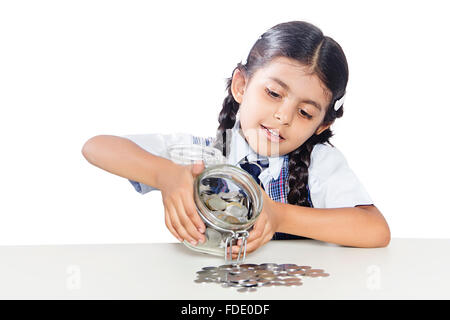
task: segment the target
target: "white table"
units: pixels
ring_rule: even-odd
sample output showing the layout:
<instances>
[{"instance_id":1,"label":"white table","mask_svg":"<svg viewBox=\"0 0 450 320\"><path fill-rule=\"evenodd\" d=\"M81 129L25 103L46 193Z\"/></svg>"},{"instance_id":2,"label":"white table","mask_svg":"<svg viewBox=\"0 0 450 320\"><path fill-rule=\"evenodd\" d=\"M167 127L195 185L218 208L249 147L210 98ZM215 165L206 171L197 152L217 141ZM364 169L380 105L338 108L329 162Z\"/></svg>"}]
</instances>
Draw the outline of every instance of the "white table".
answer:
<instances>
[{"instance_id":1,"label":"white table","mask_svg":"<svg viewBox=\"0 0 450 320\"><path fill-rule=\"evenodd\" d=\"M271 241L261 248L247 256L246 263L293 263L325 269L331 275L326 278L306 278L302 287L259 287L256 292L239 293L235 288L224 288L215 283L195 283L196 272L205 266L217 266L225 263L222 258L199 253L190 250L181 244L131 244L28 246L0 246L0 299L207 299L397 299L450 299L450 273L448 265L450 254L450 239L393 239L388 247L371 249L343 247L312 240Z\"/></svg>"}]
</instances>

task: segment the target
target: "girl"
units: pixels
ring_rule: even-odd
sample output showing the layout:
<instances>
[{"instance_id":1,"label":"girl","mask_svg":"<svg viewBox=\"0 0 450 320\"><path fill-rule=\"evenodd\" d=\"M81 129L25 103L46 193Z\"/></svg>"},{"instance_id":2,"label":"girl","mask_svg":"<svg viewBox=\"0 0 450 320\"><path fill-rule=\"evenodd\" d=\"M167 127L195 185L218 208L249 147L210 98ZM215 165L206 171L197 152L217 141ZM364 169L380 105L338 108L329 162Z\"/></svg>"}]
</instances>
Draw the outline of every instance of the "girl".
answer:
<instances>
[{"instance_id":1,"label":"girl","mask_svg":"<svg viewBox=\"0 0 450 320\"><path fill-rule=\"evenodd\" d=\"M185 239L194 244L205 241L204 234L205 226L196 211L193 199L193 179L204 169L203 165L180 166L169 160L166 150L169 145L175 143L191 143L212 145L222 151L229 164L238 165L247 170L245 163L258 161L260 172L252 173L261 185L264 202L263 209L248 238L247 253L252 252L272 239L293 239L310 238L346 246L365 247L386 247L390 241L390 230L382 214L375 206L362 185L349 167L342 153L328 141L333 135L330 127L336 118L342 117L346 87L348 80L348 68L345 55L338 43L326 36L314 25L299 20L276 25L260 36L250 51L246 61L237 65L227 83L228 96L224 100L219 117L219 127L215 138L209 137L205 138L184 134L155 134L118 137L101 135L89 139L83 147L83 154L89 162L110 172L129 179L138 192L145 193L154 190L161 190L165 212L165 222L171 233L181 241ZM233 246L233 255L235 259L239 246Z\"/></svg>"}]
</instances>

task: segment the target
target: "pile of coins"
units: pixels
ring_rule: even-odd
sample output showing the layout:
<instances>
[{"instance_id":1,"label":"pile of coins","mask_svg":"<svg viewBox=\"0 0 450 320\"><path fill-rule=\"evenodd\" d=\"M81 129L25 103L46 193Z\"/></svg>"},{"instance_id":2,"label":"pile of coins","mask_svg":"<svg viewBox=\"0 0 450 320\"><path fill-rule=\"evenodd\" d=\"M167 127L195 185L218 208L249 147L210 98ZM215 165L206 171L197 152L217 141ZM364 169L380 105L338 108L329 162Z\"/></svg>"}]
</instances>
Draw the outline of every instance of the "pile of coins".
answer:
<instances>
[{"instance_id":1,"label":"pile of coins","mask_svg":"<svg viewBox=\"0 0 450 320\"><path fill-rule=\"evenodd\" d=\"M200 197L209 210L219 219L228 223L236 224L247 223L251 216L250 211L251 207L248 202L248 198L238 191L224 192L220 192L216 194L208 190L205 190L200 192Z\"/></svg>"},{"instance_id":2,"label":"pile of coins","mask_svg":"<svg viewBox=\"0 0 450 320\"><path fill-rule=\"evenodd\" d=\"M223 265L216 267L203 267L201 271L197 271L197 279L194 280L195 283L219 283L225 288L236 287L238 292L255 292L257 287L282 286L302 286L302 277L309 277L313 278L330 276L321 269L313 269L309 266L299 266L295 264L285 264L263 263L261 264L233 264Z\"/></svg>"}]
</instances>

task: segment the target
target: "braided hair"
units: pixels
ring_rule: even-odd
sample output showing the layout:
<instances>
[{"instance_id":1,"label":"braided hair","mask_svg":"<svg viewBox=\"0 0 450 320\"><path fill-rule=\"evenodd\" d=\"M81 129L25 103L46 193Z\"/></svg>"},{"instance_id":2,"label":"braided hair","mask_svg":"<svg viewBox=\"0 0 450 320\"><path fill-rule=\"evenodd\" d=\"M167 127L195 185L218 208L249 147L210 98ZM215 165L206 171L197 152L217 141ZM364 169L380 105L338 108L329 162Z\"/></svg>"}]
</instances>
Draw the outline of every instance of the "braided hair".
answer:
<instances>
[{"instance_id":1,"label":"braided hair","mask_svg":"<svg viewBox=\"0 0 450 320\"><path fill-rule=\"evenodd\" d=\"M331 38L323 35L321 30L308 22L300 21L291 21L276 25L268 30L255 42L248 55L245 64L239 63L233 71L239 69L250 81L255 72L276 57L285 57L297 60L304 65L309 67L312 71L332 93L331 100L326 109L326 113L322 125L332 124L336 118L343 117L343 105L336 111L334 107L335 102L344 95L348 79L348 67L345 55L339 44ZM288 194L287 199L288 203L301 206L313 207L308 198L308 171L311 153L315 145L319 143L327 143L333 146L328 140L333 136L333 132L329 128L318 134L314 134L299 147L288 154L289 159ZM240 105L234 98L231 91L232 77L226 79L226 89L228 93L223 102L222 109L219 115L219 125L213 145L222 151L224 156L228 156L230 144L230 131L235 124L237 115Z\"/></svg>"}]
</instances>

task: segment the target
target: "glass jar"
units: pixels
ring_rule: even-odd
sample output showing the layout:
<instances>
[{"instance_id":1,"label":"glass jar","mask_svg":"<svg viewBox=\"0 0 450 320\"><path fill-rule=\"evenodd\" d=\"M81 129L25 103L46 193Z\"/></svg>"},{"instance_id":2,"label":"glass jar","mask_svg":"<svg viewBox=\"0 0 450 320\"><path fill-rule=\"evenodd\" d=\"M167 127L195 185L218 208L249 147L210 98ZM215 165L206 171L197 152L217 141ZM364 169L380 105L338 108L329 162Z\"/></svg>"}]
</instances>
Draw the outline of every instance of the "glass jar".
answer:
<instances>
[{"instance_id":1,"label":"glass jar","mask_svg":"<svg viewBox=\"0 0 450 320\"><path fill-rule=\"evenodd\" d=\"M245 259L246 253L247 238L263 207L263 199L260 187L249 173L237 166L226 164L226 159L218 149L209 146L199 145L176 144L168 148L169 159L178 164L185 165L192 164L199 160L203 160L205 168L194 180L194 200L198 214L204 222L206 227L205 234L206 239L205 243L199 243L195 246L186 241L182 242L190 249L200 252L224 257L226 262L242 263ZM242 240L236 261L232 259L232 246L237 244L238 240Z\"/></svg>"}]
</instances>

